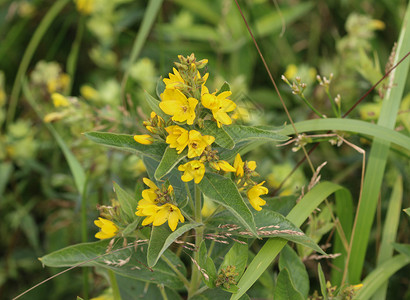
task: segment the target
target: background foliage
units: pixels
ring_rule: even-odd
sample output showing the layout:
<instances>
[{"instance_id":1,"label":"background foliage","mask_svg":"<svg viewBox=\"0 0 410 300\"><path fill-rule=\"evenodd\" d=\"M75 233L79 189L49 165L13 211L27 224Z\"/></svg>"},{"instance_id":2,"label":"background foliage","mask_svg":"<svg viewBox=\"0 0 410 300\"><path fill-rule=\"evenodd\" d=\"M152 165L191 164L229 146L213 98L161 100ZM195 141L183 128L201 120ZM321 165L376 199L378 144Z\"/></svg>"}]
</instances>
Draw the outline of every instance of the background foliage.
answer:
<instances>
[{"instance_id":1,"label":"background foliage","mask_svg":"<svg viewBox=\"0 0 410 300\"><path fill-rule=\"evenodd\" d=\"M219 88L225 80L230 83L234 101L248 110L249 114L242 117L250 124L280 126L288 121L260 60L237 8L232 1L199 1L187 0L163 1L96 0L89 14L79 13L74 2L64 0L52 1L0 1L0 71L0 228L1 234L0 295L10 298L59 271L53 268L43 268L37 258L72 244L95 240L93 236L97 230L92 221L98 217L97 205L108 205L115 196L112 187L113 181L139 197L140 179L145 171L139 156L101 147L88 140L82 133L89 131L106 131L131 134L139 133L141 121L151 111L144 100L144 90L154 95L159 76L166 77L178 54L188 55L194 51L198 58L209 58L208 70L215 80L209 84L212 89ZM298 74L307 85L305 96L319 111L328 116L334 116L331 103L325 90L316 83L315 74L328 77L334 74L329 92L332 98L341 95L343 112L347 111L384 73L394 43L398 39L407 5L406 1L279 1L279 11L271 1L239 1L275 79L284 73L290 80ZM362 275L371 273L385 248L382 232L385 228L391 198L404 199L403 208L409 207L409 186L409 152L405 145L392 144L386 163L374 224L371 228ZM280 205L288 195L300 196L303 186L307 186L312 175L307 164L302 164L284 186L278 186L303 156L302 152L292 152L290 146L280 148L267 143L251 152L247 158L260 162L258 171L268 182L272 196L281 196L274 205L285 216L291 209ZM362 155L349 146L335 147L323 142L311 156L314 166L327 161L327 166L321 171L322 179L341 185L351 191L355 208L360 190ZM72 298L83 293L83 275L80 268L60 276L30 292L25 298L44 299L52 294L54 298ZM386 80L350 114L349 118L375 123L379 117L388 86ZM326 245L333 232L333 221L324 205L302 228L320 245ZM285 83L278 81L280 90L294 122L317 118ZM409 117L410 99L408 79L405 73L403 99L398 107L397 121L390 126L408 137L410 129ZM281 261L266 272L250 291L250 297L272 297L271 282L286 262L281 254ZM409 297L407 267L392 275L387 292L387 300ZM97 267L84 276L91 278L90 296L99 296L108 284L104 274ZM311 258L304 261L312 286L303 288L303 296L320 289L317 273L317 261ZM396 243L408 243L408 216L402 213L392 219L396 224ZM367 133L343 136L369 153L372 143ZM70 96L71 107L56 107L52 97L54 91ZM326 278L330 279L332 261L320 261ZM300 256L307 257L311 254L308 248L296 248ZM263 245L255 243L251 248L255 254ZM283 254L292 257L293 253L287 246ZM55 121L50 123L42 121L47 116ZM320 129L330 129L330 123ZM384 172L381 167L374 172Z\"/></svg>"}]
</instances>

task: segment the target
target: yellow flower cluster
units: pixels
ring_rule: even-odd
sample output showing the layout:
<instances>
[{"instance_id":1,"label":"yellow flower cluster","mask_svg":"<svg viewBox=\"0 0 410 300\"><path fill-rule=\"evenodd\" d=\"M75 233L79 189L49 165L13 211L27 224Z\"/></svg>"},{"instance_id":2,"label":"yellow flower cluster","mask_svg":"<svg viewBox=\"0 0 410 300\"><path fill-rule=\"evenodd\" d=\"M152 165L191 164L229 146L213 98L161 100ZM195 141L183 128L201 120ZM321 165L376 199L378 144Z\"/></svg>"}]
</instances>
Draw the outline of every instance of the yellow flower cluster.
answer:
<instances>
[{"instance_id":1,"label":"yellow flower cluster","mask_svg":"<svg viewBox=\"0 0 410 300\"><path fill-rule=\"evenodd\" d=\"M159 189L152 181L145 177L142 181L150 188L143 191L142 194L143 199L141 199L138 203L136 215L146 217L142 223L143 226L151 224L154 226L160 226L167 221L169 226L173 232L176 228L179 221L183 223L184 222L184 218L180 210L173 202L174 195L173 188L170 184L167 188Z\"/></svg>"},{"instance_id":2,"label":"yellow flower cluster","mask_svg":"<svg viewBox=\"0 0 410 300\"><path fill-rule=\"evenodd\" d=\"M218 172L230 172L234 174L239 188L242 190L246 189L251 205L257 210L261 210L261 206L267 203L260 196L268 193L266 188L262 186L263 182L258 185L249 178L257 174L254 171L256 167L256 162L243 162L238 153L233 166L226 161L218 159L217 151L212 149L211 145L215 142L215 137L210 135L204 135L200 132L207 120L215 121L218 128L232 124L232 117L229 113L233 113L237 105L231 100L227 98L233 94L229 91L216 92L210 93L205 85L209 75L208 73L201 75L199 71L207 64L207 60L196 61L195 57L192 53L189 57L178 56L180 62L175 63L176 67L168 78L164 78L165 90L161 93L159 107L163 113L170 116L170 120L167 122L152 111L150 120L143 122L149 134L135 135L134 140L141 144L147 145L151 144L156 140L165 140L169 147L176 150L178 155L187 150L187 159L178 166L178 170L182 172L181 181L188 182L193 180L196 184L200 183L206 172L206 165ZM142 225L153 223L155 227L165 222L163 218L158 218L166 213L158 214L158 206L146 197L142 197L146 200L139 205L138 215L147 216ZM176 207L162 205L164 210L171 211L176 215ZM175 228L175 222L171 228Z\"/></svg>"}]
</instances>

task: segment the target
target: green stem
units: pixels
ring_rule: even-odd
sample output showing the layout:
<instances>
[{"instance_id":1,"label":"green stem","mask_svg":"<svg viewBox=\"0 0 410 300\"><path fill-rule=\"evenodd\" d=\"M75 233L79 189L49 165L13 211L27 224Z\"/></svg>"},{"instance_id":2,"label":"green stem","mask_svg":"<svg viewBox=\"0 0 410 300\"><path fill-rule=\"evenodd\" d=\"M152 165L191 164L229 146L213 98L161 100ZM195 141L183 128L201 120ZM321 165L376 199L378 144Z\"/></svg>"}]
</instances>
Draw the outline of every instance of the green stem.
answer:
<instances>
[{"instance_id":1,"label":"green stem","mask_svg":"<svg viewBox=\"0 0 410 300\"><path fill-rule=\"evenodd\" d=\"M57 16L64 7L67 4L68 0L60 0L55 2L53 6L49 10L40 23L35 32L24 54L18 69L15 81L11 92L10 101L8 109L6 121L6 125L9 126L14 118L19 96L21 90L22 82L24 76L27 70L34 53L46 31Z\"/></svg>"},{"instance_id":2,"label":"green stem","mask_svg":"<svg viewBox=\"0 0 410 300\"><path fill-rule=\"evenodd\" d=\"M305 103L315 114L321 118L324 118L324 115L314 108L311 104L305 97L303 94L300 94L300 97Z\"/></svg>"},{"instance_id":3,"label":"green stem","mask_svg":"<svg viewBox=\"0 0 410 300\"><path fill-rule=\"evenodd\" d=\"M185 287L188 289L189 289L190 282L187 279L176 267L165 255L162 255L161 258L176 274L179 279L183 282Z\"/></svg>"},{"instance_id":4,"label":"green stem","mask_svg":"<svg viewBox=\"0 0 410 300\"><path fill-rule=\"evenodd\" d=\"M69 84L65 90L65 95L70 95L71 93L74 80L77 63L79 50L80 48L82 38L84 30L85 22L85 16L81 15L80 18L76 33L76 36L71 48L71 50L68 57L66 66L67 72L70 78Z\"/></svg>"},{"instance_id":5,"label":"green stem","mask_svg":"<svg viewBox=\"0 0 410 300\"><path fill-rule=\"evenodd\" d=\"M186 182L185 181L185 186L189 200L189 204L191 209L192 209L193 212L194 210L194 201L191 194L188 183Z\"/></svg>"},{"instance_id":6,"label":"green stem","mask_svg":"<svg viewBox=\"0 0 410 300\"><path fill-rule=\"evenodd\" d=\"M84 187L83 192L81 196L81 224L82 242L85 243L88 241L87 230L87 200L86 202L87 196L87 190L88 176L87 176L84 183ZM89 298L88 292L89 288L89 282L88 278L89 274L89 268L84 266L83 271L83 296L84 300L88 300Z\"/></svg>"},{"instance_id":7,"label":"green stem","mask_svg":"<svg viewBox=\"0 0 410 300\"><path fill-rule=\"evenodd\" d=\"M192 264L192 273L190 285L188 292L188 300L192 297L197 290L199 286L201 278L200 273L196 264ZM201 197L202 195L198 185L195 184L195 221L198 223L202 223L201 204ZM203 241L203 236L204 230L203 225L195 229L196 234L195 237L195 241L196 249L198 250L202 241ZM194 257L197 263L199 260L199 253L200 252L196 251Z\"/></svg>"},{"instance_id":8,"label":"green stem","mask_svg":"<svg viewBox=\"0 0 410 300\"><path fill-rule=\"evenodd\" d=\"M161 285L158 285L158 287L160 291L162 298L162 299L167 300L168 300L168 298L166 294L165 289L163 284L159 284Z\"/></svg>"},{"instance_id":9,"label":"green stem","mask_svg":"<svg viewBox=\"0 0 410 300\"><path fill-rule=\"evenodd\" d=\"M116 300L121 300L121 297L117 281L115 275L115 273L111 270L107 270L109 277L110 283L113 293L113 299Z\"/></svg>"},{"instance_id":10,"label":"green stem","mask_svg":"<svg viewBox=\"0 0 410 300\"><path fill-rule=\"evenodd\" d=\"M338 109L333 97L330 94L329 89L326 89L326 93L331 103L332 108L333 112L334 113L336 118L340 118L341 117L340 114L339 109Z\"/></svg>"}]
</instances>

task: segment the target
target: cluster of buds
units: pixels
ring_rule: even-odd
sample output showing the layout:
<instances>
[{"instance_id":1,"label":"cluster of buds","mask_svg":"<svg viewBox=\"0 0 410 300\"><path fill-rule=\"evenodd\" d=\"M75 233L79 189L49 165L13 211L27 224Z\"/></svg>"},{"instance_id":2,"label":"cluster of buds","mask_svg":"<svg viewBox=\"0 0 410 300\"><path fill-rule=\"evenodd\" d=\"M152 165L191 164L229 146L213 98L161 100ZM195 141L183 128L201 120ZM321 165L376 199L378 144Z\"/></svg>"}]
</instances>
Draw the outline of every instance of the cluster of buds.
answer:
<instances>
[{"instance_id":1,"label":"cluster of buds","mask_svg":"<svg viewBox=\"0 0 410 300\"><path fill-rule=\"evenodd\" d=\"M228 265L226 268L222 268L219 273L217 279L215 280L215 284L217 287L222 286L226 289L229 290L231 287L231 285L235 285L237 284L237 280L236 279L239 274L240 273L236 272L236 267L233 265Z\"/></svg>"}]
</instances>

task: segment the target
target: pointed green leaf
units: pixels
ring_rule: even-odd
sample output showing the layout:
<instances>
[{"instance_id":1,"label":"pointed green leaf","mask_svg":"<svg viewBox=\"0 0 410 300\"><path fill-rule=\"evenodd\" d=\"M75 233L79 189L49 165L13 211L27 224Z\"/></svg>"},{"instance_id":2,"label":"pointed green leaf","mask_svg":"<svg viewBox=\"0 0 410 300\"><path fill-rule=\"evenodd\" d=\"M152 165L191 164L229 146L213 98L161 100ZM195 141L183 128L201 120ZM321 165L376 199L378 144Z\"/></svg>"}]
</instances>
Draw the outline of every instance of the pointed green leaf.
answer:
<instances>
[{"instance_id":1,"label":"pointed green leaf","mask_svg":"<svg viewBox=\"0 0 410 300\"><path fill-rule=\"evenodd\" d=\"M52 267L69 267L81 264L82 267L87 266L97 266L109 269L120 275L156 284L162 284L175 289L182 289L184 286L181 280L177 277L172 269L164 261L159 261L152 271L146 266L146 262L147 245L142 245L138 246L136 251L134 251L134 246L122 249L120 249L122 243L118 243L113 248L111 252L107 254L106 252L110 239L106 239L98 242L77 244L77 245L67 247L51 253L38 259L45 265ZM186 272L184 265L174 253L169 251L164 254L184 275Z\"/></svg>"},{"instance_id":2,"label":"pointed green leaf","mask_svg":"<svg viewBox=\"0 0 410 300\"><path fill-rule=\"evenodd\" d=\"M208 120L204 122L204 126L205 127L200 130L203 135L210 135L214 137L215 137L215 143L224 148L228 149L232 149L235 145L234 141L224 129L224 127L218 128L217 123L213 121Z\"/></svg>"},{"instance_id":3,"label":"pointed green leaf","mask_svg":"<svg viewBox=\"0 0 410 300\"><path fill-rule=\"evenodd\" d=\"M233 159L238 153L242 156L252 150L266 143L268 140L259 141L257 140L247 140L249 141L245 141L237 143L234 148L230 150L224 149L219 150L219 155L220 159L226 160L229 161Z\"/></svg>"},{"instance_id":4,"label":"pointed green leaf","mask_svg":"<svg viewBox=\"0 0 410 300\"><path fill-rule=\"evenodd\" d=\"M163 118L166 122L169 118L169 116L167 115L160 109L159 104L161 101L158 100L153 97L147 92L145 91L144 93L146 102L152 110L153 111L159 116Z\"/></svg>"},{"instance_id":5,"label":"pointed green leaf","mask_svg":"<svg viewBox=\"0 0 410 300\"><path fill-rule=\"evenodd\" d=\"M410 244L406 244L392 243L392 245L396 250L402 254L403 254L409 257L410 259Z\"/></svg>"},{"instance_id":6,"label":"pointed green leaf","mask_svg":"<svg viewBox=\"0 0 410 300\"><path fill-rule=\"evenodd\" d=\"M147 285L147 283L142 281L127 277L121 276L116 274L115 278L116 278L120 293L121 299L125 300L128 299L130 300L133 299L154 300L163 299L160 288L155 284L151 284ZM183 300L179 293L173 289L164 286L164 290L168 298L174 300ZM93 299L116 299L111 297L106 297L101 296Z\"/></svg>"},{"instance_id":7,"label":"pointed green leaf","mask_svg":"<svg viewBox=\"0 0 410 300\"><path fill-rule=\"evenodd\" d=\"M118 201L119 201L121 210L125 215L128 219L129 221L133 221L137 216L135 214L136 209L138 200L137 200L120 187L117 183L113 183L115 193L116 193Z\"/></svg>"},{"instance_id":8,"label":"pointed green leaf","mask_svg":"<svg viewBox=\"0 0 410 300\"><path fill-rule=\"evenodd\" d=\"M156 180L159 180L170 172L187 154L187 149L185 149L182 153L178 154L176 150L176 149L171 148L168 146L165 151L163 156L155 172L154 176Z\"/></svg>"},{"instance_id":9,"label":"pointed green leaf","mask_svg":"<svg viewBox=\"0 0 410 300\"><path fill-rule=\"evenodd\" d=\"M301 300L305 299L299 291L297 291L291 280L289 272L287 268L283 268L280 272L277 279L276 287L274 293L274 299L277 300Z\"/></svg>"},{"instance_id":10,"label":"pointed green leaf","mask_svg":"<svg viewBox=\"0 0 410 300\"><path fill-rule=\"evenodd\" d=\"M305 300L308 298L309 288L309 277L306 268L301 259L293 249L287 244L280 253L279 266L280 271L286 267L289 272L290 277L295 287L303 296Z\"/></svg>"},{"instance_id":11,"label":"pointed green leaf","mask_svg":"<svg viewBox=\"0 0 410 300\"><path fill-rule=\"evenodd\" d=\"M150 145L145 145L137 143L134 139L132 135L121 134L117 134L105 132L88 132L84 135L94 142L102 145L120 148L123 150L133 152L154 158L155 159L159 159L163 154L166 148L166 143L156 142Z\"/></svg>"},{"instance_id":12,"label":"pointed green leaf","mask_svg":"<svg viewBox=\"0 0 410 300\"><path fill-rule=\"evenodd\" d=\"M251 212L245 203L236 186L232 180L224 177L217 174L211 173L206 173L202 180L198 185L202 193L216 202L222 205L228 209L239 221L242 225L250 231L253 235L257 236L255 228L255 221L253 216Z\"/></svg>"},{"instance_id":13,"label":"pointed green leaf","mask_svg":"<svg viewBox=\"0 0 410 300\"><path fill-rule=\"evenodd\" d=\"M260 211L255 211L252 209L257 231L259 237L279 237L302 245L310 248L322 254L326 253L308 236L296 226L286 218L277 212L264 209ZM228 230L230 228L219 228L219 225L223 224L227 224L227 222L231 222L227 211L222 211L214 216L208 223L209 225L214 227L220 231ZM240 226L241 224L236 220L234 220L233 224L237 225L238 229L234 230L230 229L229 233L239 236L248 238L251 237L251 233Z\"/></svg>"},{"instance_id":14,"label":"pointed green leaf","mask_svg":"<svg viewBox=\"0 0 410 300\"><path fill-rule=\"evenodd\" d=\"M201 273L203 280L208 287L212 289L215 288L215 281L217 277L217 273L215 265L211 257L208 256L208 254L205 241L202 241L198 251L199 251L199 259L198 263L202 270Z\"/></svg>"},{"instance_id":15,"label":"pointed green leaf","mask_svg":"<svg viewBox=\"0 0 410 300\"><path fill-rule=\"evenodd\" d=\"M229 83L225 81L221 87L216 93L216 95L218 95L226 91L231 91Z\"/></svg>"},{"instance_id":16,"label":"pointed green leaf","mask_svg":"<svg viewBox=\"0 0 410 300\"><path fill-rule=\"evenodd\" d=\"M322 295L324 300L327 300L328 298L327 290L326 286L326 282L324 274L320 263L318 263L318 271L320 286Z\"/></svg>"},{"instance_id":17,"label":"pointed green leaf","mask_svg":"<svg viewBox=\"0 0 410 300\"><path fill-rule=\"evenodd\" d=\"M149 242L147 258L148 266L152 267L156 265L160 257L169 246L179 237L186 232L201 225L202 224L196 223L191 223L180 226L173 233L168 225L158 226L153 226L152 228L150 240Z\"/></svg>"},{"instance_id":18,"label":"pointed green leaf","mask_svg":"<svg viewBox=\"0 0 410 300\"><path fill-rule=\"evenodd\" d=\"M385 282L387 282L392 275L402 268L410 263L410 257L406 255L400 254L391 258L383 263L375 269L369 274L366 277L362 282L363 285L357 293L354 298L355 299L366 300L373 296L377 291L380 286Z\"/></svg>"},{"instance_id":19,"label":"pointed green leaf","mask_svg":"<svg viewBox=\"0 0 410 300\"><path fill-rule=\"evenodd\" d=\"M160 96L164 91L166 87L165 82L164 84L163 79L162 77L158 79L156 87L156 93L158 98L160 98Z\"/></svg>"},{"instance_id":20,"label":"pointed green leaf","mask_svg":"<svg viewBox=\"0 0 410 300\"><path fill-rule=\"evenodd\" d=\"M238 276L236 276L236 281L240 278L244 271L247 263L248 257L248 244L246 243L243 244L238 242L235 242L234 244L225 256L223 261L219 268L219 270L226 268L228 266L235 266Z\"/></svg>"},{"instance_id":21,"label":"pointed green leaf","mask_svg":"<svg viewBox=\"0 0 410 300\"><path fill-rule=\"evenodd\" d=\"M231 137L234 140L235 144L242 141L252 140L253 141L257 140L276 141L282 142L287 141L289 137L278 133L277 131L269 130L263 128L257 127L248 126L240 125L232 125L230 126L225 126L224 129Z\"/></svg>"},{"instance_id":22,"label":"pointed green leaf","mask_svg":"<svg viewBox=\"0 0 410 300\"><path fill-rule=\"evenodd\" d=\"M405 212L409 217L410 215L410 207L402 210Z\"/></svg>"}]
</instances>

